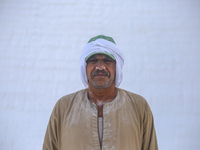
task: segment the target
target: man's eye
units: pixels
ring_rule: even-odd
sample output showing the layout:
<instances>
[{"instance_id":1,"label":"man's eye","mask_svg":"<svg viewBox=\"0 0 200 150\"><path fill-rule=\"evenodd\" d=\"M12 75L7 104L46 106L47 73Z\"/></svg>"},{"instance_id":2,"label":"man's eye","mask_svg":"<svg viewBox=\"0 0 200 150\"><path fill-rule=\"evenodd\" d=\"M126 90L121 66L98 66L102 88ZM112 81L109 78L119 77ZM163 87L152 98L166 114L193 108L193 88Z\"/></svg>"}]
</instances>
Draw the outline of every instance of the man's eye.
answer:
<instances>
[{"instance_id":1,"label":"man's eye","mask_svg":"<svg viewBox=\"0 0 200 150\"><path fill-rule=\"evenodd\" d=\"M94 59L92 59L88 60L88 64L90 62L93 63L94 63L98 60Z\"/></svg>"},{"instance_id":2,"label":"man's eye","mask_svg":"<svg viewBox=\"0 0 200 150\"><path fill-rule=\"evenodd\" d=\"M110 59L106 59L103 61L108 62L112 62L114 61Z\"/></svg>"}]
</instances>

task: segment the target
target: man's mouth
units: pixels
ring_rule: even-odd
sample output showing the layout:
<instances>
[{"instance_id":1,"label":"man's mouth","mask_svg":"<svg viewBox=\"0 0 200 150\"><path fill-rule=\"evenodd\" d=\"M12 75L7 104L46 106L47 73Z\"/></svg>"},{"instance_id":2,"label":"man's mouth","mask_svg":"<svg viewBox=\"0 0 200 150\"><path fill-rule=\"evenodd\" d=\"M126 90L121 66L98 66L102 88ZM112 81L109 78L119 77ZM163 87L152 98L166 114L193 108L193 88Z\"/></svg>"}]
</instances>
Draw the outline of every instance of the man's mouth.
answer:
<instances>
[{"instance_id":1,"label":"man's mouth","mask_svg":"<svg viewBox=\"0 0 200 150\"><path fill-rule=\"evenodd\" d=\"M97 75L93 75L96 76L108 76L105 74L95 74Z\"/></svg>"}]
</instances>

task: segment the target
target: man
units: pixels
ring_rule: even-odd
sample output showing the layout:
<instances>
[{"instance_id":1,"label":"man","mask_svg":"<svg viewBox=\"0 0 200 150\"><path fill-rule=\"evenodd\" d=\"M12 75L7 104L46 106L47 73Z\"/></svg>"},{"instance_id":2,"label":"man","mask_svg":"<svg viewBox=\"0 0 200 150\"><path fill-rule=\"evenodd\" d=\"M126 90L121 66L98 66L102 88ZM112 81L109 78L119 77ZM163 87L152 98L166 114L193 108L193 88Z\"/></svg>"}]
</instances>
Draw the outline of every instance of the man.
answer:
<instances>
[{"instance_id":1,"label":"man","mask_svg":"<svg viewBox=\"0 0 200 150\"><path fill-rule=\"evenodd\" d=\"M82 51L80 68L81 70L81 78L84 84L88 88L62 97L56 104L51 115L44 140L43 150L158 150L157 142L152 113L145 99L139 95L117 88L120 84L122 80L122 71L124 60L123 54L117 47L113 39L102 34L91 39Z\"/></svg>"}]
</instances>

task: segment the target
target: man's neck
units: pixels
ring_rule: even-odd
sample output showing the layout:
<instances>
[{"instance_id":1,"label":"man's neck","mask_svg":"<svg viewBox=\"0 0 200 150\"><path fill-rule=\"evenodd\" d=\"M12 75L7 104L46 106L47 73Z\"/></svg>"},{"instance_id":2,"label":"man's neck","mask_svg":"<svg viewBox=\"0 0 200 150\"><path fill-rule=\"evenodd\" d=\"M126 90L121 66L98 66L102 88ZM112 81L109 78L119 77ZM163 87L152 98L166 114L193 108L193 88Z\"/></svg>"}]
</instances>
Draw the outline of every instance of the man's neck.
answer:
<instances>
[{"instance_id":1,"label":"man's neck","mask_svg":"<svg viewBox=\"0 0 200 150\"><path fill-rule=\"evenodd\" d=\"M117 89L114 85L114 84L109 87L110 88L102 89L97 89L93 88L89 83L88 94L88 96L89 100L95 103L98 109L98 116L101 117L103 116L103 103L110 101L111 101L116 97L117 93Z\"/></svg>"}]
</instances>

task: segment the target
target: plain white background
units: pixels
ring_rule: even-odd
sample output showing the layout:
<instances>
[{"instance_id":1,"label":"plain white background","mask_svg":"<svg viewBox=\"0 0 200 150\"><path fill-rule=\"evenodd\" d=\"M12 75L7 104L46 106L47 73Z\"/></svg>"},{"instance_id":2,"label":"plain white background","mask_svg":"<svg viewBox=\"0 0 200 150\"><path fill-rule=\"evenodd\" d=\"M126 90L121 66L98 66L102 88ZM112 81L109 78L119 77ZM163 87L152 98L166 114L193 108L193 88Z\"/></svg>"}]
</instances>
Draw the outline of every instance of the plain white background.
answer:
<instances>
[{"instance_id":1,"label":"plain white background","mask_svg":"<svg viewBox=\"0 0 200 150\"><path fill-rule=\"evenodd\" d=\"M50 114L56 102L60 97L84 88L80 79L79 68L79 60L82 49L90 38L97 35L102 34L113 37L125 56L125 63L123 71L124 78L120 87L130 91L141 95L146 98L153 112L159 147L160 150L200 150L200 141L200 74L200 1L198 0L126 0L99 0L95 1L87 0L32 0L28 1L24 0L0 0L0 150L37 150L42 149L43 140Z\"/></svg>"}]
</instances>

